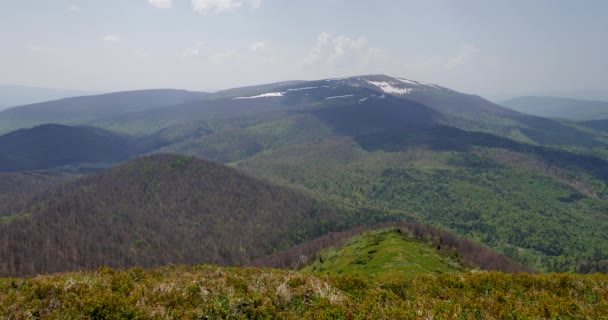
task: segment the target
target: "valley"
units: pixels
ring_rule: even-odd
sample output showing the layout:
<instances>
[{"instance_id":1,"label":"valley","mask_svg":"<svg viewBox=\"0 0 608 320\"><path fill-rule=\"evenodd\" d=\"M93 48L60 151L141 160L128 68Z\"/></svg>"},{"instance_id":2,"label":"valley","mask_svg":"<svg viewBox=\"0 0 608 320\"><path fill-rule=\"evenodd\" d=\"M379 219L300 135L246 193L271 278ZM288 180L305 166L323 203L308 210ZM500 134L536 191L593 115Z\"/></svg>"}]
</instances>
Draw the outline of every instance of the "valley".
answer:
<instances>
[{"instance_id":1,"label":"valley","mask_svg":"<svg viewBox=\"0 0 608 320\"><path fill-rule=\"evenodd\" d=\"M394 221L415 221L432 225L472 238L537 270L587 273L607 270L608 188L608 156L594 151L605 147L603 131L554 120L524 115L501 107L483 99L431 84L379 75L302 82L286 82L203 94L175 91L142 91L78 98L48 103L45 107L49 119L70 111L84 99L86 105L108 105L92 114L82 107L75 126L47 125L21 130L0 136L0 149L13 158L0 162L3 171L48 170L91 172L114 166L147 154L183 154L227 164L249 175L298 192L329 208L335 214L320 213L325 219L302 230L283 225L291 240L266 247L264 252L283 249L324 233L360 225ZM145 194L134 196L144 201L124 213L182 211L164 197L167 191L149 198ZM244 259L231 247L219 255L236 257L191 260L229 265L259 258L260 254L246 254ZM143 179L143 171L122 182L109 180L103 190L117 189L115 185ZM18 216L40 206L32 201L16 212L4 210L3 216ZM99 203L86 198L74 209L76 214L87 206L98 210ZM62 203L68 194L60 192L37 201ZM106 194L108 203L118 204L126 200L123 193ZM35 107L27 106L8 110L29 122L27 110ZM178 172L150 172L179 181ZM151 98L157 103L144 111L136 110ZM70 198L77 198L82 186L73 184ZM125 253L123 268L136 262ZM158 161L170 163L173 156L159 156ZM275 230L266 225L276 218L270 217L261 230ZM141 158L118 168L132 168ZM184 187L184 194L201 192ZM108 213L126 209L108 208Z\"/></svg>"},{"instance_id":2,"label":"valley","mask_svg":"<svg viewBox=\"0 0 608 320\"><path fill-rule=\"evenodd\" d=\"M0 113L0 128L8 132L0 137L0 200L0 277L29 277L44 273L64 273L28 281L37 286L43 281L55 289L61 277L83 277L100 284L80 293L103 291L104 299L82 301L86 306L95 303L114 316L125 310L148 317L154 314L147 306L130 310L115 302L121 291L106 292L106 284L136 272L143 280L160 271L162 278L153 285L165 286L164 281L186 281L181 272L210 272L209 264L240 269L213 269L239 278L237 288L252 287L250 273L264 274L270 282L283 278L306 279L293 290L306 290L325 282L329 291L364 296L386 292L389 296L402 294L386 287L372 290L372 283L401 283L436 290L455 290L444 285L466 276L466 282L491 281L493 287L525 285L530 280L549 287L556 281L548 275L498 276L490 271L509 273L568 272L585 274L608 272L608 161L606 133L599 122L575 122L530 116L501 107L477 96L467 95L436 85L379 75L334 79L286 82L207 93L166 90L126 92L74 98L9 109ZM307 302L296 308L288 298L284 307L293 315L352 308L351 301ZM234 307L250 297L250 288L227 298L226 305L214 310L225 317L233 312L279 312L261 301L263 309ZM453 308L427 296L408 303L423 303L439 308ZM0 296L25 292L4 281ZM84 317L81 307L71 310L49 307L38 312L69 312ZM570 281L603 281L600 277L564 276ZM246 266L298 269L291 271L245 269ZM328 299L319 293L303 293L302 299ZM165 305L164 309L185 316L202 311L194 307L182 314ZM44 294L22 303L46 303ZM588 314L591 309L576 309L572 315ZM538 314L523 306L520 315ZM531 296L511 296L513 303ZM198 301L201 293L193 291L192 301ZM474 302L465 297L458 306ZM166 267L174 264L200 267ZM543 296L545 288L531 294ZM601 304L593 312L605 312Z\"/></svg>"}]
</instances>

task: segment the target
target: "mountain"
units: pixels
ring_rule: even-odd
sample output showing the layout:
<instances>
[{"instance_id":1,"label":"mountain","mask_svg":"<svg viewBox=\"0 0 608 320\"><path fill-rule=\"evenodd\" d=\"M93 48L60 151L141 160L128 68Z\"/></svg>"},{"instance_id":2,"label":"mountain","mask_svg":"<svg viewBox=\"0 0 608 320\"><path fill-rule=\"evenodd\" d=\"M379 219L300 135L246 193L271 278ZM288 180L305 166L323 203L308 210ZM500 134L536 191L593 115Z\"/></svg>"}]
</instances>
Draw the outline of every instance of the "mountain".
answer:
<instances>
[{"instance_id":1,"label":"mountain","mask_svg":"<svg viewBox=\"0 0 608 320\"><path fill-rule=\"evenodd\" d=\"M33 87L29 86L7 85L0 85L0 105L7 106L16 106L37 103L71 97L99 94L99 92L76 90L72 90L49 88Z\"/></svg>"},{"instance_id":2,"label":"mountain","mask_svg":"<svg viewBox=\"0 0 608 320\"><path fill-rule=\"evenodd\" d=\"M558 118L581 121L586 120L591 120L608 119L608 101L596 101L550 97L527 96L516 98L499 103L511 109L527 114L550 118Z\"/></svg>"},{"instance_id":3,"label":"mountain","mask_svg":"<svg viewBox=\"0 0 608 320\"><path fill-rule=\"evenodd\" d=\"M338 211L307 195L289 188L280 187L246 175L225 166L185 156L157 155L138 159L110 170L59 185L52 190L33 198L22 207L21 211L0 212L6 222L0 226L0 258L0 275L24 275L71 270L93 269L104 266L125 268L136 266L151 267L169 264L201 264L241 265L268 254L325 233L344 224Z\"/></svg>"},{"instance_id":4,"label":"mountain","mask_svg":"<svg viewBox=\"0 0 608 320\"><path fill-rule=\"evenodd\" d=\"M578 122L578 124L579 124L586 127L591 128L595 130L606 132L608 132L608 119L604 120L594 120Z\"/></svg>"},{"instance_id":5,"label":"mountain","mask_svg":"<svg viewBox=\"0 0 608 320\"><path fill-rule=\"evenodd\" d=\"M172 153L191 155L228 164L248 174L309 194L335 208L343 209L353 215L342 216L342 223L352 226L393 221L418 221L471 238L538 270L589 272L608 270L608 237L605 232L608 227L608 157L605 134L573 122L566 122L526 115L497 105L476 96L464 94L436 85L380 75L278 84L223 92L220 97L205 96L201 99L170 106L118 114L107 118L93 119L89 123L139 135L132 150L139 154Z\"/></svg>"},{"instance_id":6,"label":"mountain","mask_svg":"<svg viewBox=\"0 0 608 320\"><path fill-rule=\"evenodd\" d=\"M112 124L118 128L127 127L139 128L140 133L151 133L140 128L145 128L157 130L174 125L186 119L216 122L221 126L236 119L262 122L284 118L286 114L300 113L331 112L329 107L350 107L373 106L374 110L387 103L408 105L415 102L432 111L433 122L456 127L464 130L486 132L516 140L535 144L565 146L570 145L597 146L606 146L605 142L598 140L598 135L558 121L524 114L505 108L477 96L464 94L437 85L381 75L368 75L355 77L288 83L280 83L261 86L234 89L206 96L204 101L195 101L166 108L161 108L148 112L142 112L116 116L96 125L109 128ZM408 126L419 120L426 121L416 116L408 121ZM399 107L400 110L412 111L409 107Z\"/></svg>"},{"instance_id":7,"label":"mountain","mask_svg":"<svg viewBox=\"0 0 608 320\"><path fill-rule=\"evenodd\" d=\"M15 107L0 112L0 133L8 132L16 129L27 128L46 123L69 124L86 124L95 119L106 118L125 113L148 110L156 108L178 104L202 98L206 93L167 89L158 89L156 90L144 90L113 93L91 96L75 97Z\"/></svg>"},{"instance_id":8,"label":"mountain","mask_svg":"<svg viewBox=\"0 0 608 320\"><path fill-rule=\"evenodd\" d=\"M28 129L22 129L0 136L0 171L17 171L47 169L68 165L72 166L85 163L114 162L124 160L136 153L134 140L130 137L110 132L99 128L82 126L76 127L52 124L47 124Z\"/></svg>"}]
</instances>

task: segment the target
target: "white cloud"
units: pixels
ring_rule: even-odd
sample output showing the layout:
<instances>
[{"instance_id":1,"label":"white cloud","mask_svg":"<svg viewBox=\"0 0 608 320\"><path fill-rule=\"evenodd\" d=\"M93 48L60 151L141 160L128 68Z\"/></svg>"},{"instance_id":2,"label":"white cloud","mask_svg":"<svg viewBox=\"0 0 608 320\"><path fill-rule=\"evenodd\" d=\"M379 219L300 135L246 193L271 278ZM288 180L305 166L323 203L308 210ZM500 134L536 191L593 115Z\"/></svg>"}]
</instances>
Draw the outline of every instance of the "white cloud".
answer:
<instances>
[{"instance_id":1,"label":"white cloud","mask_svg":"<svg viewBox=\"0 0 608 320\"><path fill-rule=\"evenodd\" d=\"M240 9L244 7L249 7L253 10L259 9L264 1L262 0L192 0L192 8L199 13L205 15L215 15L232 12Z\"/></svg>"},{"instance_id":2,"label":"white cloud","mask_svg":"<svg viewBox=\"0 0 608 320\"><path fill-rule=\"evenodd\" d=\"M466 63L477 56L480 51L477 47L470 45L463 45L457 55L447 61L444 66L448 69L453 69Z\"/></svg>"},{"instance_id":3,"label":"white cloud","mask_svg":"<svg viewBox=\"0 0 608 320\"><path fill-rule=\"evenodd\" d=\"M70 12L75 12L80 11L80 7L79 7L76 5L71 5L67 7L66 10Z\"/></svg>"},{"instance_id":4,"label":"white cloud","mask_svg":"<svg viewBox=\"0 0 608 320\"><path fill-rule=\"evenodd\" d=\"M331 34L325 32L321 32L317 38L317 41L315 45L310 51L308 55L304 60L305 65L306 64L311 64L315 63L321 59L321 55L324 48L329 40L332 36Z\"/></svg>"},{"instance_id":5,"label":"white cloud","mask_svg":"<svg viewBox=\"0 0 608 320\"><path fill-rule=\"evenodd\" d=\"M159 8L168 8L172 7L172 0L148 0L148 1L150 4Z\"/></svg>"},{"instance_id":6,"label":"white cloud","mask_svg":"<svg viewBox=\"0 0 608 320\"><path fill-rule=\"evenodd\" d=\"M121 36L117 34L106 34L101 37L101 40L108 43L117 43L121 41Z\"/></svg>"},{"instance_id":7,"label":"white cloud","mask_svg":"<svg viewBox=\"0 0 608 320\"><path fill-rule=\"evenodd\" d=\"M206 45L204 42L200 41L194 44L194 46L184 49L182 53L182 58L190 58L199 56L204 51L206 51Z\"/></svg>"},{"instance_id":8,"label":"white cloud","mask_svg":"<svg viewBox=\"0 0 608 320\"><path fill-rule=\"evenodd\" d=\"M336 36L322 31L318 36L315 44L303 61L304 65L319 64L334 66L354 65L363 66L367 66L382 61L385 56L384 51L370 46L368 40L364 37L353 38L344 36Z\"/></svg>"},{"instance_id":9,"label":"white cloud","mask_svg":"<svg viewBox=\"0 0 608 320\"><path fill-rule=\"evenodd\" d=\"M258 42L254 43L250 46L250 50L254 52L259 52L264 51L266 47L266 43L262 41L263 42Z\"/></svg>"}]
</instances>

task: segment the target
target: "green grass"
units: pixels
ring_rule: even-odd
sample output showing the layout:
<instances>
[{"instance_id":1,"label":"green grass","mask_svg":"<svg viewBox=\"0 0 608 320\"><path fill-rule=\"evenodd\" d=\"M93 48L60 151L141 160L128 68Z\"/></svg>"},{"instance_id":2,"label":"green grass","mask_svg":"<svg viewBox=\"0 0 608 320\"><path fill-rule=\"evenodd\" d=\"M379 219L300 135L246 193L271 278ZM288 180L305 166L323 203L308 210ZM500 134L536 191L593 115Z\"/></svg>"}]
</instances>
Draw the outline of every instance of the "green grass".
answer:
<instances>
[{"instance_id":1,"label":"green grass","mask_svg":"<svg viewBox=\"0 0 608 320\"><path fill-rule=\"evenodd\" d=\"M356 237L341 247L327 249L321 252L317 260L303 270L320 275L361 275L377 280L383 280L405 278L411 278L421 274L436 273L448 273L461 272L467 269L458 261L441 253L430 244L415 240L407 235L391 230L369 231L361 236Z\"/></svg>"},{"instance_id":2,"label":"green grass","mask_svg":"<svg viewBox=\"0 0 608 320\"><path fill-rule=\"evenodd\" d=\"M561 274L541 275L489 273L482 272L474 273L431 275L381 282L364 277L350 275L319 277L299 272L269 269L237 268L223 268L212 266L170 267L148 270L137 268L121 271L103 268L93 272L77 272L38 276L34 278L0 278L0 319L327 319L585 319L600 319L608 317L608 275L577 275Z\"/></svg>"}]
</instances>

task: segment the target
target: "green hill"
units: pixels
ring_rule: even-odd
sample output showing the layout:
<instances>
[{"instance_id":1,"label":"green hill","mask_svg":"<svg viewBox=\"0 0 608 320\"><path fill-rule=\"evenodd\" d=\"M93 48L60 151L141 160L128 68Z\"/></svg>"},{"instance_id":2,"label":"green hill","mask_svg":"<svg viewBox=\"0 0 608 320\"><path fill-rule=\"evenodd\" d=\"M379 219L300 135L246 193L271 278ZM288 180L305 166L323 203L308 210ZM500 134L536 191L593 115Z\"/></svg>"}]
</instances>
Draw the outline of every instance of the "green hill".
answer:
<instances>
[{"instance_id":1,"label":"green hill","mask_svg":"<svg viewBox=\"0 0 608 320\"><path fill-rule=\"evenodd\" d=\"M359 213L343 217L341 223L346 226L394 221L416 221L440 227L474 239L537 269L544 271L566 271L591 272L608 270L608 237L604 231L608 228L608 164L605 150L606 138L602 133L580 125L525 115L493 104L479 97L463 94L431 84L378 75L279 84L230 91L177 105L117 114L110 117L93 119L90 123L140 135L130 150L138 153L177 153L191 155L229 164L249 174L309 194L332 207Z\"/></svg>"},{"instance_id":2,"label":"green hill","mask_svg":"<svg viewBox=\"0 0 608 320\"><path fill-rule=\"evenodd\" d=\"M398 221L415 219L422 222L445 227L452 231L478 240L524 263L543 270L589 272L606 270L608 246L606 213L608 209L606 162L598 158L517 144L508 140L496 140L491 136L459 136L458 131L433 131L380 137L334 138L288 146L264 153L238 163L240 169L282 184L304 189L332 202L351 207L364 208L381 212L377 219ZM485 145L489 138L492 144Z\"/></svg>"},{"instance_id":3,"label":"green hill","mask_svg":"<svg viewBox=\"0 0 608 320\"><path fill-rule=\"evenodd\" d=\"M352 239L341 247L326 249L320 253L314 264L303 270L317 274L349 275L355 274L369 277L380 281L390 279L413 277L420 274L439 273L452 273L466 271L467 267L453 257L441 254L433 245L409 237L392 230L379 230L381 231L368 232Z\"/></svg>"}]
</instances>

